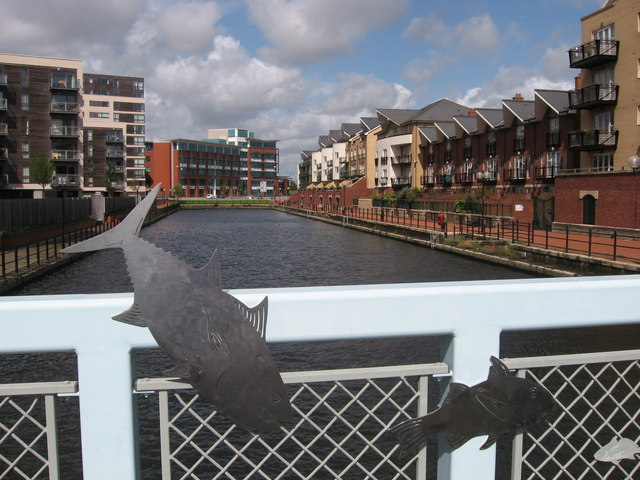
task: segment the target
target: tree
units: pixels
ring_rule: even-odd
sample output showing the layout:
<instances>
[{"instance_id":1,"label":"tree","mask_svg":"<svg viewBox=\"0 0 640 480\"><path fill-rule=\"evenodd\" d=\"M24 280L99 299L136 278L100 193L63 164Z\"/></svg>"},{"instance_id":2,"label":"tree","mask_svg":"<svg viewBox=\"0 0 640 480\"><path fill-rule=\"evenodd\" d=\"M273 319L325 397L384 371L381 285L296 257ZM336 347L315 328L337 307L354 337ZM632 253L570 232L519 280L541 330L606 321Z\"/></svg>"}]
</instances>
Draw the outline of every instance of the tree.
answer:
<instances>
[{"instance_id":1,"label":"tree","mask_svg":"<svg viewBox=\"0 0 640 480\"><path fill-rule=\"evenodd\" d=\"M105 172L104 185L109 196L110 196L115 192L118 181L118 175L115 168L111 164L107 164Z\"/></svg>"},{"instance_id":2,"label":"tree","mask_svg":"<svg viewBox=\"0 0 640 480\"><path fill-rule=\"evenodd\" d=\"M42 151L36 154L31 165L30 175L37 184L41 185L43 192L45 187L45 186L51 183L55 168L54 164L50 161L46 153Z\"/></svg>"},{"instance_id":3,"label":"tree","mask_svg":"<svg viewBox=\"0 0 640 480\"><path fill-rule=\"evenodd\" d=\"M173 187L172 191L173 195L178 198L182 197L184 192L184 190L181 184L177 184Z\"/></svg>"}]
</instances>

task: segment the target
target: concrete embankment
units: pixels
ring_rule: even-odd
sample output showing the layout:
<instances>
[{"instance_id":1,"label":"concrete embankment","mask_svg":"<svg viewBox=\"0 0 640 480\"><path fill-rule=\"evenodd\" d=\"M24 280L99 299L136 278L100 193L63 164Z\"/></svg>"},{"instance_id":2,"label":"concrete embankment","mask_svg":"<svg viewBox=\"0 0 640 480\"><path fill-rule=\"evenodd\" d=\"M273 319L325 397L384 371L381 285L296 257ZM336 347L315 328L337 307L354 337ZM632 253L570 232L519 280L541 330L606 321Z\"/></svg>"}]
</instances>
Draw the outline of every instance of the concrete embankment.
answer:
<instances>
[{"instance_id":1,"label":"concrete embankment","mask_svg":"<svg viewBox=\"0 0 640 480\"><path fill-rule=\"evenodd\" d=\"M465 256L474 259L534 273L542 276L559 277L640 273L640 265L574 254L510 243L503 241L495 242L490 239L479 241L477 245L484 246L491 244L496 245L507 245L517 258L486 253L473 248L462 248L445 241L444 235L440 232L399 225L383 223L375 221L326 213L302 210L281 206L276 209L288 213L318 220L333 224L430 248L448 253Z\"/></svg>"}]
</instances>

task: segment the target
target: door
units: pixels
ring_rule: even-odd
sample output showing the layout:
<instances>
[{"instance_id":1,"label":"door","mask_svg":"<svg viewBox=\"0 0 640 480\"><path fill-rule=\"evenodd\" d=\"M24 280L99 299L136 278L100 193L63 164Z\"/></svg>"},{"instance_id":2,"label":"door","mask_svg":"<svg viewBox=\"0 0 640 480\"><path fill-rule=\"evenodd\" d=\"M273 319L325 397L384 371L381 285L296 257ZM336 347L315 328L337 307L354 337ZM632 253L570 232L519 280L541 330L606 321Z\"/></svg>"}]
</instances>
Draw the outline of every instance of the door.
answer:
<instances>
[{"instance_id":1,"label":"door","mask_svg":"<svg viewBox=\"0 0 640 480\"><path fill-rule=\"evenodd\" d=\"M595 225L596 211L596 199L591 195L586 195L582 198L583 204L583 224Z\"/></svg>"}]
</instances>

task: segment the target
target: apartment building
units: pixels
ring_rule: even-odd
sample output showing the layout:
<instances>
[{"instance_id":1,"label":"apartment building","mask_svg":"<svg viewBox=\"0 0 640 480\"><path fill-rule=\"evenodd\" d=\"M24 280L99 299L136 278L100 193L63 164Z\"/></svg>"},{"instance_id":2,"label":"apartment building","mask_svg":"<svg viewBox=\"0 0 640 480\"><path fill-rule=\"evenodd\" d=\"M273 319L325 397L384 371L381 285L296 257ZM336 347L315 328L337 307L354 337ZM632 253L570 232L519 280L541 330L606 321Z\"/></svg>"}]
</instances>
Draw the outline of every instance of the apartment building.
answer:
<instances>
[{"instance_id":1,"label":"apartment building","mask_svg":"<svg viewBox=\"0 0 640 480\"><path fill-rule=\"evenodd\" d=\"M638 203L638 190L640 186L640 176L636 173L640 154L640 49L640 4L633 0L609 0L599 9L581 19L581 44L569 50L569 67L580 70L576 80L575 89L570 92L570 106L579 111L579 128L571 133L570 145L579 155L579 163L574 171L563 172L557 182L557 218L565 222L606 225L640 229L640 211Z\"/></svg>"},{"instance_id":2,"label":"apartment building","mask_svg":"<svg viewBox=\"0 0 640 480\"><path fill-rule=\"evenodd\" d=\"M240 147L241 157L240 180L236 195L271 196L280 194L277 178L279 167L279 150L277 146L277 140L267 140L255 138L255 133L247 129L235 128L224 128L220 129L208 129L207 134L208 141L217 141Z\"/></svg>"},{"instance_id":3,"label":"apartment building","mask_svg":"<svg viewBox=\"0 0 640 480\"><path fill-rule=\"evenodd\" d=\"M34 182L31 173L31 165L36 155L44 154L54 163L55 171L51 186L45 188L44 195L52 194L52 189L63 188L67 196L78 196L86 192L111 190L105 179L106 166L113 162L117 175L113 180L118 190L131 192L144 185L144 83L142 78L97 75L84 73L83 61L22 55L0 54L0 198L31 198L43 195L42 187Z\"/></svg>"}]
</instances>

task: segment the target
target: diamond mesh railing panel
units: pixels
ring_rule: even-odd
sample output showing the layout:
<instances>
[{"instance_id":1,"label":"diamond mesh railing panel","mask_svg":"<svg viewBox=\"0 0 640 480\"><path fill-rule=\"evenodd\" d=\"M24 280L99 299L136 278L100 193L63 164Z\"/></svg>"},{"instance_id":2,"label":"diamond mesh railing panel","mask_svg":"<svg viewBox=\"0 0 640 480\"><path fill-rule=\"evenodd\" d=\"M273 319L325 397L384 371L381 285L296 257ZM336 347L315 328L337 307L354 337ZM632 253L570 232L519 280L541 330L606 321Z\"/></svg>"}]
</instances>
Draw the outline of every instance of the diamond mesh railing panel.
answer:
<instances>
[{"instance_id":1,"label":"diamond mesh railing panel","mask_svg":"<svg viewBox=\"0 0 640 480\"><path fill-rule=\"evenodd\" d=\"M0 385L0 479L35 479L44 478L55 479L59 478L55 410L55 394L60 393L73 393L77 391L77 382L44 382L31 384L10 384Z\"/></svg>"},{"instance_id":2,"label":"diamond mesh railing panel","mask_svg":"<svg viewBox=\"0 0 640 480\"><path fill-rule=\"evenodd\" d=\"M197 479L204 478L245 479L361 478L404 479L424 478L424 451L410 458L398 458L396 440L385 432L392 425L426 410L426 391L425 380L429 375L447 373L446 364L391 367L283 374L295 415L294 421L284 426L280 433L255 435L241 427L237 427L191 390L171 390L160 394L160 412L167 411L166 425L161 417L161 432L166 442L163 463L163 478ZM164 390L180 384L173 382L155 386L148 382L138 381L138 390ZM163 398L169 403L163 408Z\"/></svg>"},{"instance_id":3,"label":"diamond mesh railing panel","mask_svg":"<svg viewBox=\"0 0 640 480\"><path fill-rule=\"evenodd\" d=\"M551 392L559 404L559 411L550 425L535 434L526 432L514 441L514 452L513 479L625 479L640 478L640 462L637 457L611 462L596 461L594 454L614 438L625 438L640 444L640 350L622 352L610 352L569 356L545 357L538 359L520 359L516 362L506 361L510 368L519 368L519 375L539 382ZM533 362L530 367L524 367L528 360Z\"/></svg>"}]
</instances>

